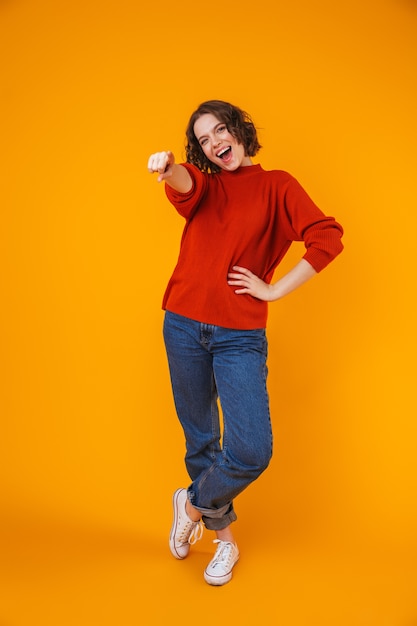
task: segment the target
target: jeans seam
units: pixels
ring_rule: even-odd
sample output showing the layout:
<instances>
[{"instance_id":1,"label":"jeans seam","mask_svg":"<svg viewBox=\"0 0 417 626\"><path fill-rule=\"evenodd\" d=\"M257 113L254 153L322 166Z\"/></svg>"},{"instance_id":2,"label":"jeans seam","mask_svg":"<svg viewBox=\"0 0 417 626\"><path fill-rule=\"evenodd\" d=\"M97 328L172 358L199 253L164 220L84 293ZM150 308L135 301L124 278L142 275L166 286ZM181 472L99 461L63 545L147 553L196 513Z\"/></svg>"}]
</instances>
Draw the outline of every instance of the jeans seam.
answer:
<instances>
[{"instance_id":1,"label":"jeans seam","mask_svg":"<svg viewBox=\"0 0 417 626\"><path fill-rule=\"evenodd\" d=\"M212 381L211 385L212 395L211 414L212 434L211 456L214 462L217 457L217 449L216 444L218 440L219 435L219 431L216 424L219 424L219 420L218 409L214 410L214 403L217 402L217 389L215 381L214 374L212 376Z\"/></svg>"}]
</instances>

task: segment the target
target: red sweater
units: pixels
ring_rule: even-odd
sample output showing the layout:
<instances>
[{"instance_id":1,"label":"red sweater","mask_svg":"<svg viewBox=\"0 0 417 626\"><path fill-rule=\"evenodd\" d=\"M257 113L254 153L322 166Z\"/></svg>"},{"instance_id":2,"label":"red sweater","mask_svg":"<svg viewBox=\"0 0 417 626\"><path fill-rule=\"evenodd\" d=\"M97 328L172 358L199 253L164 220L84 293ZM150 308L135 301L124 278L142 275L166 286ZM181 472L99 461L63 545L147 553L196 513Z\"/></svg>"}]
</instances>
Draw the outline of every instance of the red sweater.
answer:
<instances>
[{"instance_id":1,"label":"red sweater","mask_svg":"<svg viewBox=\"0 0 417 626\"><path fill-rule=\"evenodd\" d=\"M227 277L233 265L240 265L250 270L269 284L275 270L293 241L304 241L306 251L303 258L319 273L343 248L341 241L343 229L332 217L325 216L291 175L280 170L266 171L259 164L240 168L233 172L222 171L215 174L202 173L195 165L183 164L191 175L193 183L190 192L180 193L165 185L167 197L177 210L186 219L178 261L163 298L162 308L204 323L239 329L265 328L267 319L268 304L247 294L235 295L236 286L228 286Z\"/></svg>"}]
</instances>

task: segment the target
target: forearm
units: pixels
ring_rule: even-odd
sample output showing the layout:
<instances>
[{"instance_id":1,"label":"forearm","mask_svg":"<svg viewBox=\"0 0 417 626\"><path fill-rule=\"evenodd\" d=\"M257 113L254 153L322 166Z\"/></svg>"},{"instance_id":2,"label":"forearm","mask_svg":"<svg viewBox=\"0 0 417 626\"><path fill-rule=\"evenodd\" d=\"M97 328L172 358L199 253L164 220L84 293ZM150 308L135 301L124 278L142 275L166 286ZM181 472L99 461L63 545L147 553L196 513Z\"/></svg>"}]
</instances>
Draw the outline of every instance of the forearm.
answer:
<instances>
[{"instance_id":1,"label":"forearm","mask_svg":"<svg viewBox=\"0 0 417 626\"><path fill-rule=\"evenodd\" d=\"M191 177L186 168L179 164L173 164L170 170L171 174L163 179L168 185L180 193L186 193L191 190L192 186L192 181Z\"/></svg>"},{"instance_id":2,"label":"forearm","mask_svg":"<svg viewBox=\"0 0 417 626\"><path fill-rule=\"evenodd\" d=\"M271 301L275 301L284 297L305 283L318 273L316 271L305 259L303 259L275 283L270 285Z\"/></svg>"},{"instance_id":3,"label":"forearm","mask_svg":"<svg viewBox=\"0 0 417 626\"><path fill-rule=\"evenodd\" d=\"M269 284L265 282L246 268L239 266L234 266L228 276L228 285L239 287L235 291L236 295L248 294L263 301L274 301L282 298L303 284L317 273L315 269L303 258L298 264L274 284Z\"/></svg>"}]
</instances>

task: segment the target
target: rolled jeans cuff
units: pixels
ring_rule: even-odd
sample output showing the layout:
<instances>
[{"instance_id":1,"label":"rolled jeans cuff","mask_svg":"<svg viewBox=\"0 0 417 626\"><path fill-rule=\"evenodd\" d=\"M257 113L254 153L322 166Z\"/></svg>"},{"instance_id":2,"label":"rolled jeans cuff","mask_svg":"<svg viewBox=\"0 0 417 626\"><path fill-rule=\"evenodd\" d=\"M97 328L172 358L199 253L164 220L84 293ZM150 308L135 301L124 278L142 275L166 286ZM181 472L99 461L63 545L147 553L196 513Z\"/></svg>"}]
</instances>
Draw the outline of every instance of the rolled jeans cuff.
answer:
<instances>
[{"instance_id":1,"label":"rolled jeans cuff","mask_svg":"<svg viewBox=\"0 0 417 626\"><path fill-rule=\"evenodd\" d=\"M221 530L227 527L233 522L238 519L233 507L233 503L229 503L217 509L209 509L197 506L193 502L193 492L188 492L188 497L193 507L202 513L202 520L205 526L209 530Z\"/></svg>"}]
</instances>

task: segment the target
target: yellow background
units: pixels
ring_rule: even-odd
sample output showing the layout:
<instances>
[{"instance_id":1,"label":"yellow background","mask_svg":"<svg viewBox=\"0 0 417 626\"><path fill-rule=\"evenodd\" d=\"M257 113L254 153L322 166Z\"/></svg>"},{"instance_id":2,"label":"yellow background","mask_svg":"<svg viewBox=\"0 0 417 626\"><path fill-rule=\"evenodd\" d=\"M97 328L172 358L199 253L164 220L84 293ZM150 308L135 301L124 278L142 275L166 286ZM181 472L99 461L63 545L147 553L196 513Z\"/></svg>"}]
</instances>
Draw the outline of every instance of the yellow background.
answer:
<instances>
[{"instance_id":1,"label":"yellow background","mask_svg":"<svg viewBox=\"0 0 417 626\"><path fill-rule=\"evenodd\" d=\"M173 623L220 618L223 623L286 625L415 626L417 622L416 578L416 311L415 307L417 3L413 0L384 0L198 3L191 1L144 3L133 0L2 0L0 4L1 102L0 291L1 531L0 626L92 626ZM183 224L146 168L149 153L169 148L182 160L184 131L189 115L202 100L214 98L229 100L252 113L264 148L256 159L267 169L286 169L297 177L319 206L345 226L345 251L331 266L299 291L269 308L270 390L276 453L268 471L238 499L236 533L243 554L231 584L216 591L205 584L201 574L212 550L209 532L184 564L174 561L167 550L172 490L188 482L183 465L183 439L175 417L161 334L161 298L176 259ZM302 247L292 248L277 276L302 256Z\"/></svg>"}]
</instances>

